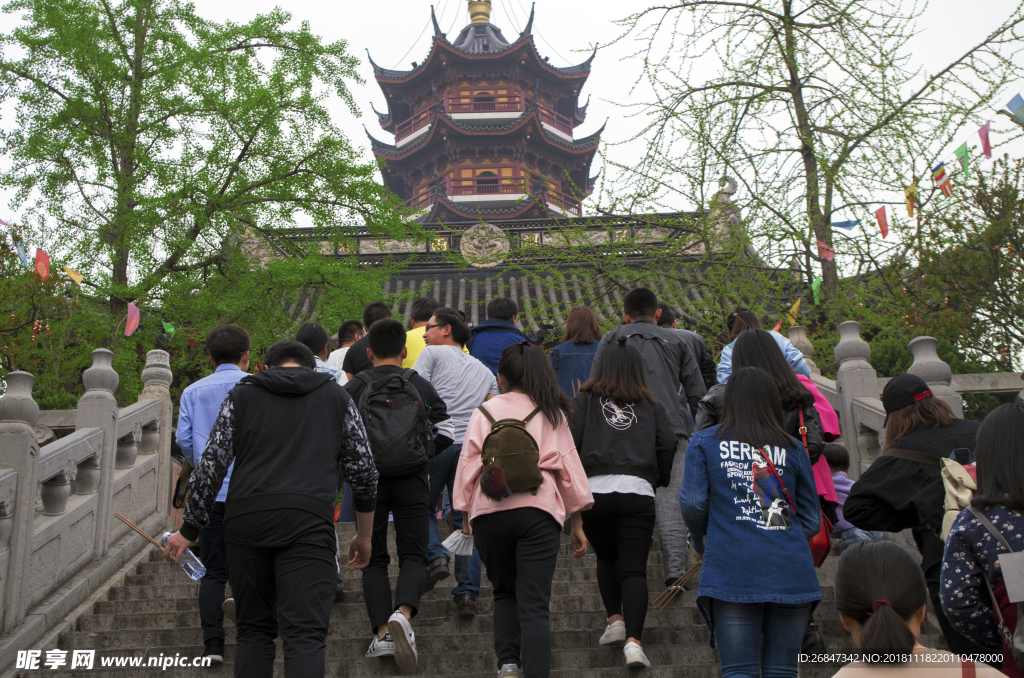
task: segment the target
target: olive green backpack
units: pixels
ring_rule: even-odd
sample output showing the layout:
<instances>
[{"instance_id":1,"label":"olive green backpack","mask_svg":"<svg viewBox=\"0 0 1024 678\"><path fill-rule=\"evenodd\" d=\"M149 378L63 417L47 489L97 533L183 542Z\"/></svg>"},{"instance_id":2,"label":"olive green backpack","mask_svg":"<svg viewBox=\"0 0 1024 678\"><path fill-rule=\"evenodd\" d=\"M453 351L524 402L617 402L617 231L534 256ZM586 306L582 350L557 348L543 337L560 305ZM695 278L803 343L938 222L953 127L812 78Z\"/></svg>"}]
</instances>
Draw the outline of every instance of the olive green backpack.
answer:
<instances>
[{"instance_id":1,"label":"olive green backpack","mask_svg":"<svg viewBox=\"0 0 1024 678\"><path fill-rule=\"evenodd\" d=\"M482 404L479 409L491 424L491 431L483 441L481 452L483 467L480 483L483 493L497 502L515 492L531 491L535 495L543 480L539 464L539 450L535 440L525 427L530 420L541 411L537 407L523 420L509 418L496 421Z\"/></svg>"}]
</instances>

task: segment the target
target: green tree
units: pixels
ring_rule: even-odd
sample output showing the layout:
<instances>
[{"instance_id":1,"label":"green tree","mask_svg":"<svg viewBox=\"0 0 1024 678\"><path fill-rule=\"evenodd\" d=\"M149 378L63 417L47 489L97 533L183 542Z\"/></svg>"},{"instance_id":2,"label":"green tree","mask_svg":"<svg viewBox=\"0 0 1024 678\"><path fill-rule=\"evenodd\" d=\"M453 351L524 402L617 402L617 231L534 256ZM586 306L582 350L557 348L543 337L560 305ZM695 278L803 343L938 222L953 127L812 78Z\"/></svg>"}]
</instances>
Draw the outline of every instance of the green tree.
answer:
<instances>
[{"instance_id":1,"label":"green tree","mask_svg":"<svg viewBox=\"0 0 1024 678\"><path fill-rule=\"evenodd\" d=\"M682 0L641 10L623 19L621 40L636 40L642 68L633 105L647 123L638 136L650 142L646 157L634 166L619 166L630 195L649 203L707 204L700 192L710 176L737 176L743 190L741 206L762 255L769 261L784 262L792 257L809 284L821 269L825 299L841 297L839 262L820 256L817 241L827 243L838 255L849 254L853 274L877 268L881 255L905 255L909 244L888 245L872 234L843 239L832 227L833 215L854 216L868 223L881 195L903 195L903 188L926 176L935 157L968 122L976 122L1004 86L1021 74L1019 55L1024 7L1018 6L979 43L940 67L913 67L905 48L925 10L901 11L904 3L861 0L776 0L756 1ZM696 63L716 62L718 72L710 78L697 77ZM927 202L932 192L921 186L918 198Z\"/></svg>"},{"instance_id":2,"label":"green tree","mask_svg":"<svg viewBox=\"0 0 1024 678\"><path fill-rule=\"evenodd\" d=\"M239 243L255 241L265 232L295 224L300 213L312 222L320 237L338 246L350 229L364 227L383 237L413 237L417 233L404 221L402 208L375 179L376 165L362 162L357 152L333 124L325 102L335 95L356 111L346 81L360 80L344 40L324 46L304 22L297 31L285 28L291 16L279 9L245 23L214 23L198 16L193 5L175 0L17 0L4 7L6 13L23 13L24 24L0 38L4 51L0 59L1 101L14 103L15 125L4 133L2 149L11 165L0 176L3 185L17 189L17 205L26 205L34 242L63 258L109 294L111 312L120 316L128 299L161 305L174 293L210 285L210 276L249 266L239 255Z\"/></svg>"}]
</instances>

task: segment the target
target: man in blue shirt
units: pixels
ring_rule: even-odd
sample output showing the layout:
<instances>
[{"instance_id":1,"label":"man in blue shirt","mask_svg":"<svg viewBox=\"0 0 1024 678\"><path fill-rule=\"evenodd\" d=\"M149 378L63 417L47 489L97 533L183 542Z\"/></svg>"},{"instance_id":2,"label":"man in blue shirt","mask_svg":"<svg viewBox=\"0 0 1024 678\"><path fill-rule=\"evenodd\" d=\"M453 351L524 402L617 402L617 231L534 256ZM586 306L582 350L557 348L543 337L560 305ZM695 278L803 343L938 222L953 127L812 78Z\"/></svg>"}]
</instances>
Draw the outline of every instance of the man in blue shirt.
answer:
<instances>
[{"instance_id":1,"label":"man in blue shirt","mask_svg":"<svg viewBox=\"0 0 1024 678\"><path fill-rule=\"evenodd\" d=\"M519 310L517 302L508 297L501 296L491 300L486 307L488 319L472 328L470 337L466 345L470 355L478 359L491 370L492 374L497 375L497 366L503 350L509 345L530 340L516 327L516 319Z\"/></svg>"},{"instance_id":2,"label":"man in blue shirt","mask_svg":"<svg viewBox=\"0 0 1024 678\"><path fill-rule=\"evenodd\" d=\"M249 335L239 326L232 324L212 328L206 333L205 346L214 373L188 386L181 395L176 440L193 467L198 465L222 403L231 389L245 376L248 369L250 341ZM210 523L200 533L202 559L207 571L201 582L198 596L204 644L204 656L209 656L212 663L222 663L224 652L223 604L228 577L224 528L224 510L233 464L219 489L214 507L210 512Z\"/></svg>"}]
</instances>

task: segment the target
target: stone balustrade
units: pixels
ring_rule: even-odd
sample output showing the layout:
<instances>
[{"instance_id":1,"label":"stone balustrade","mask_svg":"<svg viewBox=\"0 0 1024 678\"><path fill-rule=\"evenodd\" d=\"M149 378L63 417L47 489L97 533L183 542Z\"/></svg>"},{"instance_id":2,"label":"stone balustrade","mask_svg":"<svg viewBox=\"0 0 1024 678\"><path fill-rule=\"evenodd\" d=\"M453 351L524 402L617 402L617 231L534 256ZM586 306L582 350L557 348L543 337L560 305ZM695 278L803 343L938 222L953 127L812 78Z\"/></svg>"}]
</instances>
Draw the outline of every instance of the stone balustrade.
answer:
<instances>
[{"instance_id":1,"label":"stone balustrade","mask_svg":"<svg viewBox=\"0 0 1024 678\"><path fill-rule=\"evenodd\" d=\"M870 363L871 346L861 338L859 322L847 321L839 325L840 341L833 352L839 364L836 380L832 380L815 373L811 378L822 393L839 414L843 443L850 453L851 463L850 476L856 478L880 455L885 445L885 415L880 397L888 378L879 378ZM1024 386L1019 373L953 374L949 366L937 354L937 340L923 335L910 341L908 347L915 359L907 372L920 376L931 388L935 396L947 401L958 418L963 416L962 394L968 392L1021 393ZM805 360L810 366L813 349L806 337L806 328L795 326L789 329L790 340L804 355Z\"/></svg>"},{"instance_id":2,"label":"stone balustrade","mask_svg":"<svg viewBox=\"0 0 1024 678\"><path fill-rule=\"evenodd\" d=\"M163 351L150 351L141 378L145 386L137 403L119 409L114 394L120 378L112 366L114 354L105 348L92 351L92 366L83 373L84 393L75 410L40 412L31 394L36 379L26 371L6 374L6 393L0 400L0 630L0 672L12 664L18 650L30 648L147 543L113 515L117 511L152 534L166 526L169 494L171 414L169 355ZM73 422L73 431L57 439L53 429L68 431Z\"/></svg>"}]
</instances>

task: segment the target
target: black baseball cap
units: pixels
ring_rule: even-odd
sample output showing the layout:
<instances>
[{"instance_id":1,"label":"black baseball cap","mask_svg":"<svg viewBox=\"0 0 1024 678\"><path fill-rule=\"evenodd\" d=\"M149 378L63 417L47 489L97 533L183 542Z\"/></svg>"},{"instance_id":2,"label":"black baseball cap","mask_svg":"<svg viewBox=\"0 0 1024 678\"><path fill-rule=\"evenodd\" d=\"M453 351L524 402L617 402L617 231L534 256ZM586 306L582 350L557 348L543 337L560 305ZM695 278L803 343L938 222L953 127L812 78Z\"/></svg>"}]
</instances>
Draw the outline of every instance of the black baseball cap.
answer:
<instances>
[{"instance_id":1,"label":"black baseball cap","mask_svg":"<svg viewBox=\"0 0 1024 678\"><path fill-rule=\"evenodd\" d=\"M886 424L888 419L888 415L894 412L910 406L919 401L933 396L931 389L923 379L913 374L902 374L891 379L884 387L881 400L886 414Z\"/></svg>"}]
</instances>

